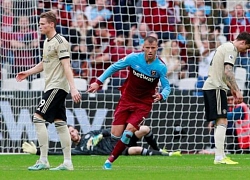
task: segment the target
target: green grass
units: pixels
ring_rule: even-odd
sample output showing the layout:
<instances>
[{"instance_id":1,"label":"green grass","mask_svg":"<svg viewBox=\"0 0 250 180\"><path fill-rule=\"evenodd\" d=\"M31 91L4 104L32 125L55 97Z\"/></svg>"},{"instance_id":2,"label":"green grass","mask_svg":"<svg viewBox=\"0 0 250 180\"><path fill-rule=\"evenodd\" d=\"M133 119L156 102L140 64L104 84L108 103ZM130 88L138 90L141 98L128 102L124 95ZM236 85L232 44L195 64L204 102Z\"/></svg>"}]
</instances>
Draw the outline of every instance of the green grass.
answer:
<instances>
[{"instance_id":1,"label":"green grass","mask_svg":"<svg viewBox=\"0 0 250 180\"><path fill-rule=\"evenodd\" d=\"M34 164L38 157L34 155L0 155L0 180L58 180L85 180L83 179L92 180L137 180L141 179L146 180L214 180L218 179L225 180L235 180L248 179L250 176L250 155L229 155L234 161L239 161L240 165L213 165L213 155L184 155L181 157L153 156L121 156L113 165L113 170L103 170L102 166L107 157L108 156L73 156L74 167L75 171L28 171L27 167ZM54 167L58 165L62 162L62 156L49 156L50 165Z\"/></svg>"}]
</instances>

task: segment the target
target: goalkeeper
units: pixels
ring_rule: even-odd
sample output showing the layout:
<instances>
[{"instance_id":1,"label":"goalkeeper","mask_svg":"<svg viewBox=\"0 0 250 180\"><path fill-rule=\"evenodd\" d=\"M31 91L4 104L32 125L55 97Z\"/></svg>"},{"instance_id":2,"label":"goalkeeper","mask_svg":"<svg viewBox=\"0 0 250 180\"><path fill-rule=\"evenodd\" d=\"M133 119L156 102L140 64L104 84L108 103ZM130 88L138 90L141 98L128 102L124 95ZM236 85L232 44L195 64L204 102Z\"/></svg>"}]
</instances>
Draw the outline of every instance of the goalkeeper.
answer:
<instances>
[{"instance_id":1,"label":"goalkeeper","mask_svg":"<svg viewBox=\"0 0 250 180\"><path fill-rule=\"evenodd\" d=\"M75 148L71 150L71 155L109 155L112 151L115 145L119 139L114 138L116 137L111 137L111 129L106 129L90 131L87 133L80 136L78 130L69 124L68 126L71 137L72 142L75 144ZM176 156L181 156L180 151L172 152L166 152L166 150L159 148L154 138L150 128L147 126L141 126L139 130L135 133L130 142L130 145L124 150L123 155L153 155ZM40 149L36 147L36 145L32 142L30 143L24 142L22 146L23 151L27 153L33 154L40 155ZM137 145L137 141L141 139L143 136L146 141L151 146L152 150L141 147ZM60 155L63 153L59 151L49 151L48 154L51 155Z\"/></svg>"}]
</instances>

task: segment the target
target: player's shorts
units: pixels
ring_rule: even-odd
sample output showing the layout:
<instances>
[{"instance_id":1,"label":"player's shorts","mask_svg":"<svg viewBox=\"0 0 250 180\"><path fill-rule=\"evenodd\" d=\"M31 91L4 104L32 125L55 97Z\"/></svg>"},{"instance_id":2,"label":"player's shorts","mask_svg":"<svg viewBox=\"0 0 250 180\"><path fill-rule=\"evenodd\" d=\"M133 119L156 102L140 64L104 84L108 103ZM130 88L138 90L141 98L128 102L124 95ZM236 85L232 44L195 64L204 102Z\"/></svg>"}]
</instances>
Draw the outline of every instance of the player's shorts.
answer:
<instances>
[{"instance_id":1,"label":"player's shorts","mask_svg":"<svg viewBox=\"0 0 250 180\"><path fill-rule=\"evenodd\" d=\"M133 125L136 129L139 129L140 125L142 124L144 120L149 114L152 108L152 104L151 104L133 103L127 101L123 99L121 99L118 104L115 110L114 115L114 120L112 123L112 125L125 125L129 123Z\"/></svg>"},{"instance_id":2,"label":"player's shorts","mask_svg":"<svg viewBox=\"0 0 250 180\"><path fill-rule=\"evenodd\" d=\"M53 123L55 119L59 119L65 121L67 120L66 115L66 113L65 100L68 93L65 91L61 89L53 89L44 93L42 98L36 110L36 113L42 116L44 120L45 120L48 122Z\"/></svg>"},{"instance_id":3,"label":"player's shorts","mask_svg":"<svg viewBox=\"0 0 250 180\"><path fill-rule=\"evenodd\" d=\"M227 110L228 108L226 91L221 89L214 89L212 90L203 90L204 97L205 111L207 121L211 121L215 120L219 118L227 118Z\"/></svg>"}]
</instances>

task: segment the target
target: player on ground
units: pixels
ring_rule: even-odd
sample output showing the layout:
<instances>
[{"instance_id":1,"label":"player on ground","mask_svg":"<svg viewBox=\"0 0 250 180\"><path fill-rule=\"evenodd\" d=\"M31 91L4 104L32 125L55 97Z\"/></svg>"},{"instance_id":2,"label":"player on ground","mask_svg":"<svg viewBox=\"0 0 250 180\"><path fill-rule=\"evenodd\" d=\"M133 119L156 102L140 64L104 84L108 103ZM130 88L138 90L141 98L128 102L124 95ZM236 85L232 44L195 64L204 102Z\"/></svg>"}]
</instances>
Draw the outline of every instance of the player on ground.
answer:
<instances>
[{"instance_id":1,"label":"player on ground","mask_svg":"<svg viewBox=\"0 0 250 180\"><path fill-rule=\"evenodd\" d=\"M71 155L109 155L113 150L117 140L111 137L111 129L106 129L90 131L87 133L80 136L78 130L70 125L68 126L71 137L71 140L75 143L75 148L71 150ZM138 155L149 156L154 155L175 156L181 156L180 151L172 152L167 153L166 150L159 148L150 128L147 126L141 126L139 130L135 132L130 142L129 147L124 150L122 154L125 155ZM32 154L40 155L40 149L36 147L34 143L30 143L24 142L22 146L23 151ZM153 150L140 147L137 143L143 136L152 149ZM59 151L49 151L48 155L59 155L63 153Z\"/></svg>"},{"instance_id":2,"label":"player on ground","mask_svg":"<svg viewBox=\"0 0 250 180\"><path fill-rule=\"evenodd\" d=\"M66 39L57 33L55 29L57 21L57 19L53 12L49 11L41 14L40 17L39 28L42 34L45 34L47 38L44 42L43 53L43 60L34 67L26 71L19 72L16 77L17 81L21 81L31 75L44 71L45 79L45 88L43 97L34 114L33 119L41 152L40 158L35 165L28 168L30 170L38 170L49 169L50 167L48 159L48 134L45 122L54 123L60 139L61 145L63 150L64 160L63 164L55 168L49 170L73 170L73 166L71 158L71 142L69 133L66 122L66 115L65 100L70 88L72 98L76 103L81 100L81 96L75 87L72 71L70 64L70 46Z\"/></svg>"},{"instance_id":3,"label":"player on ground","mask_svg":"<svg viewBox=\"0 0 250 180\"><path fill-rule=\"evenodd\" d=\"M215 154L214 164L238 164L238 162L233 161L225 155L224 150L224 145L226 133L227 123L228 125L227 116L227 111L228 107L227 100L227 91L230 90L235 99L236 103L241 103L243 100L243 96L236 82L234 74L234 68L235 61L239 52L244 52L250 48L250 34L247 32L243 32L238 35L235 41L231 42L227 42L218 47L212 60L210 65L208 78L205 82L203 87L205 108L206 117L209 122L215 120L215 127L214 131L215 147L216 147Z\"/></svg>"},{"instance_id":4,"label":"player on ground","mask_svg":"<svg viewBox=\"0 0 250 180\"><path fill-rule=\"evenodd\" d=\"M117 71L125 68L129 66L129 74L127 79L121 88L121 97L117 107L114 113L114 120L112 123L111 133L114 138L119 138L119 139L114 149L109 157L105 162L103 168L106 169L111 169L112 164L124 150L129 144L130 140L134 133L134 132L138 130L145 117L147 117L152 107L152 103L164 99L165 101L170 93L170 88L169 83L166 76L167 72L167 67L156 55L158 48L157 38L151 36L145 37L143 48L144 52L138 53L133 53L120 60L112 65L98 78L96 82L91 84L87 92L96 92L101 84L110 76ZM163 89L161 93L155 92L159 79L160 79Z\"/></svg>"}]
</instances>

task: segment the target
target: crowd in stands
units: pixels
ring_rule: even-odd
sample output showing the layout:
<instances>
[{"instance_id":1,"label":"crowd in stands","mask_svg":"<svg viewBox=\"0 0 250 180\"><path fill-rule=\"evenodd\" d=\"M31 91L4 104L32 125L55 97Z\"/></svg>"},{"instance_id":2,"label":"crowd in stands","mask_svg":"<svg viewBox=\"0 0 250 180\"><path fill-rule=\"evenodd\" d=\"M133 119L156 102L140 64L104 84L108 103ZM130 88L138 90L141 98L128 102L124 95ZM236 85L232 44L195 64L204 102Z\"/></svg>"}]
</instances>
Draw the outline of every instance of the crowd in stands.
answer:
<instances>
[{"instance_id":1,"label":"crowd in stands","mask_svg":"<svg viewBox=\"0 0 250 180\"><path fill-rule=\"evenodd\" d=\"M39 15L45 11L52 10L56 15L58 19L57 31L67 38L71 45L71 58L74 76L80 78L86 79L88 83L91 83L111 64L131 53L141 51L144 38L148 35L153 35L159 39L159 50L158 54L168 67L168 76L172 89L178 89L180 79L187 78L197 78L197 82L195 95L202 95L201 89L204 81L207 77L208 68L216 48L219 45L227 41L233 41L240 32L246 31L250 32L250 15L249 4L245 1L233 1L229 0L225 1L191 0L42 0L32 1L24 0L20 1L16 0L0 0L1 5L0 22L0 40L1 68L6 68L8 73L8 77L14 77L18 71L27 69L40 61L42 56L41 51L45 37L39 35ZM127 74L127 69L114 74L109 83L109 88L118 88L126 80ZM237 61L236 66L244 67L247 71L247 81L250 81L250 66L248 63L249 52L241 54ZM39 75L30 79L39 78ZM250 85L246 84L248 88Z\"/></svg>"}]
</instances>

